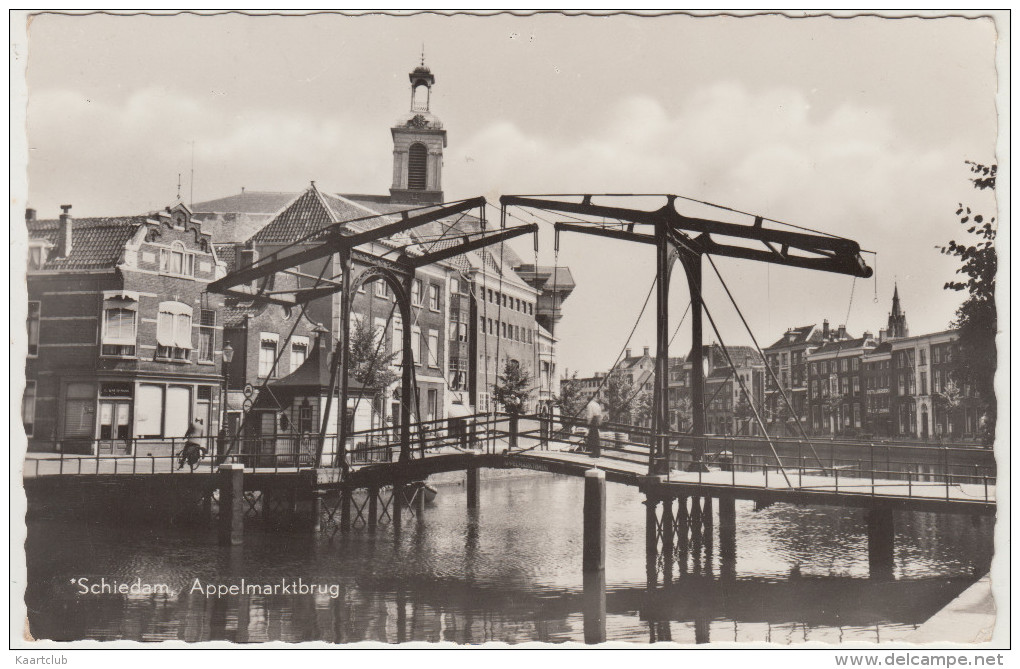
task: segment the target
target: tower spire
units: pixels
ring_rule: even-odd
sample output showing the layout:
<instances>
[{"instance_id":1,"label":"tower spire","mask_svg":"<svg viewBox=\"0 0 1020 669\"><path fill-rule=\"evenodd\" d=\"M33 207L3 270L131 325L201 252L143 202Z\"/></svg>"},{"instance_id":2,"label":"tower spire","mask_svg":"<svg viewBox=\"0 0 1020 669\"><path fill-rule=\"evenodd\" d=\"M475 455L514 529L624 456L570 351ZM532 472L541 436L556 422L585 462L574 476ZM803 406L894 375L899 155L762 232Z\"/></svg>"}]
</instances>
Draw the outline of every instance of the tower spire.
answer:
<instances>
[{"instance_id":1,"label":"tower spire","mask_svg":"<svg viewBox=\"0 0 1020 669\"><path fill-rule=\"evenodd\" d=\"M905 314L902 310L900 300L898 293L898 283L894 283L894 293L892 303L892 308L888 318L888 333L890 338L897 338L909 336L909 332Z\"/></svg>"}]
</instances>

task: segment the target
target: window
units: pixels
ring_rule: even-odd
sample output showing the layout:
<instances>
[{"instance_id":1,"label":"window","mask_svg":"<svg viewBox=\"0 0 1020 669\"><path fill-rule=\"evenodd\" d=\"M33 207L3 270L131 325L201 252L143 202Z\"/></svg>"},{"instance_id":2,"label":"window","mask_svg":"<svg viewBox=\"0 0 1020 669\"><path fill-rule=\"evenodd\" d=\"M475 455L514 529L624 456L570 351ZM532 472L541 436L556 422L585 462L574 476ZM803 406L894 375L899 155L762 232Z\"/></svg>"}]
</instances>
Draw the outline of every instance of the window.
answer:
<instances>
[{"instance_id":1,"label":"window","mask_svg":"<svg viewBox=\"0 0 1020 669\"><path fill-rule=\"evenodd\" d=\"M41 303L37 301L28 302L27 321L28 345L28 355L33 356L38 356Z\"/></svg>"},{"instance_id":2,"label":"window","mask_svg":"<svg viewBox=\"0 0 1020 669\"><path fill-rule=\"evenodd\" d=\"M276 361L278 342L278 335L275 333L260 332L260 339L258 373L259 378L269 378L276 375Z\"/></svg>"},{"instance_id":3,"label":"window","mask_svg":"<svg viewBox=\"0 0 1020 669\"><path fill-rule=\"evenodd\" d=\"M23 424L26 436L32 437L34 433L34 422L36 399L36 392L37 382L34 380L27 380L23 397L22 406L22 414Z\"/></svg>"},{"instance_id":4,"label":"window","mask_svg":"<svg viewBox=\"0 0 1020 669\"><path fill-rule=\"evenodd\" d=\"M421 329L417 326L413 326L412 329L411 340L411 344L414 362L416 365L420 364L421 358L421 348L422 344Z\"/></svg>"},{"instance_id":5,"label":"window","mask_svg":"<svg viewBox=\"0 0 1020 669\"><path fill-rule=\"evenodd\" d=\"M187 253L182 242L174 242L169 249L160 249L160 272L185 276L194 276L194 263L195 257L193 253Z\"/></svg>"},{"instance_id":6,"label":"window","mask_svg":"<svg viewBox=\"0 0 1020 669\"><path fill-rule=\"evenodd\" d=\"M487 318L488 323L488 327L487 330L489 335L491 335L495 334L495 327L493 319L489 318L488 320Z\"/></svg>"},{"instance_id":7,"label":"window","mask_svg":"<svg viewBox=\"0 0 1020 669\"><path fill-rule=\"evenodd\" d=\"M920 373L920 377L921 395L928 395L927 388L927 373L923 371Z\"/></svg>"},{"instance_id":8,"label":"window","mask_svg":"<svg viewBox=\"0 0 1020 669\"><path fill-rule=\"evenodd\" d=\"M394 366L398 366L402 365L403 337L403 331L402 320L398 317L394 317L393 321L392 344L393 362Z\"/></svg>"},{"instance_id":9,"label":"window","mask_svg":"<svg viewBox=\"0 0 1020 669\"><path fill-rule=\"evenodd\" d=\"M375 280L375 296L382 298L388 298L388 286L384 281L380 280Z\"/></svg>"},{"instance_id":10,"label":"window","mask_svg":"<svg viewBox=\"0 0 1020 669\"><path fill-rule=\"evenodd\" d=\"M853 371L855 371L859 370L860 364L860 359L854 357L851 361L851 367Z\"/></svg>"},{"instance_id":11,"label":"window","mask_svg":"<svg viewBox=\"0 0 1020 669\"><path fill-rule=\"evenodd\" d=\"M215 344L215 334L216 314L215 310L203 309L200 312L199 344L198 351L198 360L205 362L212 362Z\"/></svg>"},{"instance_id":12,"label":"window","mask_svg":"<svg viewBox=\"0 0 1020 669\"><path fill-rule=\"evenodd\" d=\"M313 414L313 409L306 397L299 408L297 428L299 433L310 433L314 431Z\"/></svg>"},{"instance_id":13,"label":"window","mask_svg":"<svg viewBox=\"0 0 1020 669\"><path fill-rule=\"evenodd\" d=\"M860 404L856 403L852 406L853 416L853 423L854 427L859 428L862 426Z\"/></svg>"},{"instance_id":14,"label":"window","mask_svg":"<svg viewBox=\"0 0 1020 669\"><path fill-rule=\"evenodd\" d=\"M920 349L919 352L919 364L922 365L926 365L926 349Z\"/></svg>"},{"instance_id":15,"label":"window","mask_svg":"<svg viewBox=\"0 0 1020 669\"><path fill-rule=\"evenodd\" d=\"M458 323L458 341L463 342L468 342L468 329L466 323Z\"/></svg>"},{"instance_id":16,"label":"window","mask_svg":"<svg viewBox=\"0 0 1020 669\"><path fill-rule=\"evenodd\" d=\"M438 408L438 391L435 389L429 389L427 392L427 420L434 420L437 418Z\"/></svg>"},{"instance_id":17,"label":"window","mask_svg":"<svg viewBox=\"0 0 1020 669\"><path fill-rule=\"evenodd\" d=\"M426 147L420 143L415 143L410 146L408 154L407 188L410 190L425 190L427 182L427 167L428 153Z\"/></svg>"},{"instance_id":18,"label":"window","mask_svg":"<svg viewBox=\"0 0 1020 669\"><path fill-rule=\"evenodd\" d=\"M500 322L501 328L502 337L507 339L507 323L503 322Z\"/></svg>"},{"instance_id":19,"label":"window","mask_svg":"<svg viewBox=\"0 0 1020 669\"><path fill-rule=\"evenodd\" d=\"M91 439L94 435L96 401L95 396L95 386L90 383L72 383L67 386L65 393L64 425L63 434L64 438L86 438Z\"/></svg>"},{"instance_id":20,"label":"window","mask_svg":"<svg viewBox=\"0 0 1020 669\"><path fill-rule=\"evenodd\" d=\"M105 356L135 356L136 348L137 308L138 303L136 295L124 293L107 293L104 302L102 325L102 343L101 354Z\"/></svg>"},{"instance_id":21,"label":"window","mask_svg":"<svg viewBox=\"0 0 1020 669\"><path fill-rule=\"evenodd\" d=\"M429 284L429 308L433 311L440 311L440 287L435 284Z\"/></svg>"},{"instance_id":22,"label":"window","mask_svg":"<svg viewBox=\"0 0 1020 669\"><path fill-rule=\"evenodd\" d=\"M291 341L290 372L297 370L307 359L309 345L309 341L308 337L302 336L294 336Z\"/></svg>"},{"instance_id":23,"label":"window","mask_svg":"<svg viewBox=\"0 0 1020 669\"><path fill-rule=\"evenodd\" d=\"M419 279L414 279L412 286L412 304L417 305L421 305L423 302L423 282Z\"/></svg>"},{"instance_id":24,"label":"window","mask_svg":"<svg viewBox=\"0 0 1020 669\"><path fill-rule=\"evenodd\" d=\"M430 329L428 336L428 362L430 367L439 368L439 331L435 329Z\"/></svg>"},{"instance_id":25,"label":"window","mask_svg":"<svg viewBox=\"0 0 1020 669\"><path fill-rule=\"evenodd\" d=\"M48 251L51 246L44 242L38 243L30 243L29 250L28 269L41 269L45 264L47 259Z\"/></svg>"},{"instance_id":26,"label":"window","mask_svg":"<svg viewBox=\"0 0 1020 669\"><path fill-rule=\"evenodd\" d=\"M450 283L450 290L451 294L455 294L459 293L459 281L455 278L451 278Z\"/></svg>"},{"instance_id":27,"label":"window","mask_svg":"<svg viewBox=\"0 0 1020 669\"><path fill-rule=\"evenodd\" d=\"M856 394L860 392L860 380L859 376L854 376L852 382L853 386L853 390Z\"/></svg>"},{"instance_id":28,"label":"window","mask_svg":"<svg viewBox=\"0 0 1020 669\"><path fill-rule=\"evenodd\" d=\"M487 299L489 303L493 303L494 301L494 295L492 290L491 289L487 289Z\"/></svg>"},{"instance_id":29,"label":"window","mask_svg":"<svg viewBox=\"0 0 1020 669\"><path fill-rule=\"evenodd\" d=\"M181 302L164 302L159 305L159 310L157 326L157 357L165 359L187 361L192 347L192 307Z\"/></svg>"}]
</instances>

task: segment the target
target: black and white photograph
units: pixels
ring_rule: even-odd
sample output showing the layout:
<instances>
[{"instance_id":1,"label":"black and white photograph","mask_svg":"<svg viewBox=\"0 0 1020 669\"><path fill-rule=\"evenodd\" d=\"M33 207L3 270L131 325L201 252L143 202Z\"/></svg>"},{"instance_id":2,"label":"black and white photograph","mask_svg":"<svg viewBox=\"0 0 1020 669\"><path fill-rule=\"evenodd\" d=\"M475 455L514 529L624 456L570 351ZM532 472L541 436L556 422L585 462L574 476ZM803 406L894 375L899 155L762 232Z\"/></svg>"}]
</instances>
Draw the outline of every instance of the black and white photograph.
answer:
<instances>
[{"instance_id":1,"label":"black and white photograph","mask_svg":"<svg viewBox=\"0 0 1020 669\"><path fill-rule=\"evenodd\" d=\"M11 115L10 155L11 659L60 664L84 649L711 650L687 662L766 662L772 665L1008 665L1009 633L1009 11L861 12L394 11L16 11L10 11Z\"/></svg>"}]
</instances>

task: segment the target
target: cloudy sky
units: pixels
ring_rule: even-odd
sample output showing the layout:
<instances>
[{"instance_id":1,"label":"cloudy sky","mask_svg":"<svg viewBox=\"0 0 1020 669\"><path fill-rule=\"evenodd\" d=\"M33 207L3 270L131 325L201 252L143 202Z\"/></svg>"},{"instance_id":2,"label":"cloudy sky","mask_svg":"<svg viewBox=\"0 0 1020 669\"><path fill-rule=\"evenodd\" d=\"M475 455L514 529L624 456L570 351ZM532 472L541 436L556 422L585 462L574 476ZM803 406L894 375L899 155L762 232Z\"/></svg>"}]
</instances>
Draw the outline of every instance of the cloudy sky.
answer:
<instances>
[{"instance_id":1,"label":"cloudy sky","mask_svg":"<svg viewBox=\"0 0 1020 669\"><path fill-rule=\"evenodd\" d=\"M858 333L884 326L895 279L914 334L946 328L961 297L941 289L956 267L934 248L960 233L953 213L961 200L991 214L993 198L970 188L964 160L994 163L997 132L994 22L987 19L930 19L741 17L441 17L437 16L153 17L41 15L30 23L28 58L28 205L53 218L67 202L78 216L137 213L174 202L180 173L185 200L201 201L247 190L299 190L313 180L336 192L386 193L392 176L390 127L409 107L408 71L417 64L422 47L437 79L432 107L450 132L443 177L446 199L507 193L675 193L846 236L877 252L877 282L725 259L718 263L763 347L788 328L828 319ZM654 277L653 251L624 243L564 235L558 262L570 266L578 283L559 329L561 365L586 373L609 366L627 335ZM714 278L708 277L705 296L728 345L751 343ZM673 326L689 300L680 271L672 283ZM653 345L652 302L631 346ZM543 234L541 262L553 262L551 235ZM682 355L691 340L684 330L670 352ZM531 244L518 249L530 259Z\"/></svg>"}]
</instances>

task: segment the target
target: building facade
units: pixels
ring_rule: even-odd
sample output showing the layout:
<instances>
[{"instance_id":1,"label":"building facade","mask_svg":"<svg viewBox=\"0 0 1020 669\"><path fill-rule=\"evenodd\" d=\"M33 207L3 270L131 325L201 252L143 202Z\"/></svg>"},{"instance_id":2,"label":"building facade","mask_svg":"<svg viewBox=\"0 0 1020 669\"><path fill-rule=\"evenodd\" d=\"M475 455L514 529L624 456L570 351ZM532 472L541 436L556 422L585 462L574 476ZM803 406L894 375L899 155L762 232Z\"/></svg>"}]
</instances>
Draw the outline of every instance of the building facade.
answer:
<instances>
[{"instance_id":1,"label":"building facade","mask_svg":"<svg viewBox=\"0 0 1020 669\"><path fill-rule=\"evenodd\" d=\"M27 279L29 352L26 367L27 387L23 403L23 420L30 450L90 454L131 455L170 454L174 439L183 437L190 421L201 418L209 435L218 434L222 409L222 300L205 292L206 285L224 273L210 238L182 203L161 212L142 216L74 219L67 205L59 219L37 220L32 209L26 214L30 251Z\"/></svg>"}]
</instances>

